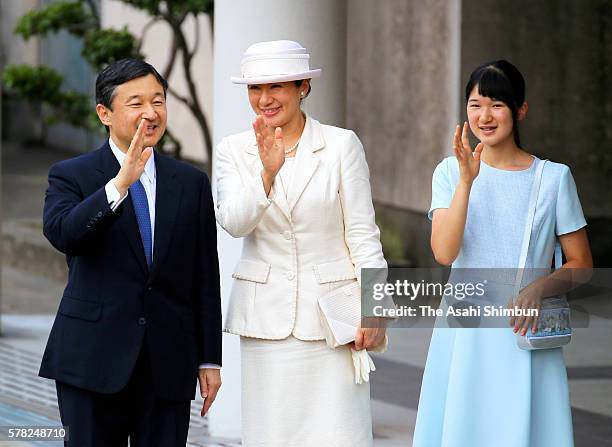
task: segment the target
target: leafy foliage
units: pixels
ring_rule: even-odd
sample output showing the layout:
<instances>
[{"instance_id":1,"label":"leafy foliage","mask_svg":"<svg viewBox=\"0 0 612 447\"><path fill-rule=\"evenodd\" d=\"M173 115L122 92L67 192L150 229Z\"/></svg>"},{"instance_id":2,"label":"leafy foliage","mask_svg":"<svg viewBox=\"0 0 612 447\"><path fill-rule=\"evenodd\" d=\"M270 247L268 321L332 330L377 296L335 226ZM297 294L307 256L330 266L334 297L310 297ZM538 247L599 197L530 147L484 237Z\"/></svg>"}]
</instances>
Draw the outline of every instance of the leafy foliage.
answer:
<instances>
[{"instance_id":1,"label":"leafy foliage","mask_svg":"<svg viewBox=\"0 0 612 447\"><path fill-rule=\"evenodd\" d=\"M81 55L97 71L112 62L124 58L143 58L140 49L145 31L139 40L125 28L118 30L101 27L96 2L92 0L57 0L50 5L32 10L20 18L14 32L26 40L34 36L45 37L50 34L65 31L81 39L83 44ZM5 68L2 79L9 92L33 103L42 104L45 122L50 123L62 121L91 130L101 130L102 126L95 114L89 97L79 92L62 88L63 76L48 67L33 67L25 65L13 65ZM197 45L192 49L188 48L181 26L189 14L195 17L201 14L208 14L212 22L214 0L120 0L124 3L146 12L151 16L151 23L164 20L172 29L174 41L180 43L174 46L173 51L181 53L187 67L183 71L189 87L189 99L180 96L170 89L170 93L186 104L192 112L202 131L206 147L210 150L212 143L207 120L199 102L194 99L198 97L191 71L191 61ZM170 146L174 147L175 155L180 155L181 148L180 143L167 128L166 140ZM171 73L175 59L173 55L164 73Z\"/></svg>"},{"instance_id":2,"label":"leafy foliage","mask_svg":"<svg viewBox=\"0 0 612 447\"><path fill-rule=\"evenodd\" d=\"M8 89L17 93L26 100L34 102L39 101L45 102L54 105L60 103L60 89L63 82L63 77L51 68L44 66L35 67L27 65L10 65L5 68L2 78L3 82Z\"/></svg>"},{"instance_id":3,"label":"leafy foliage","mask_svg":"<svg viewBox=\"0 0 612 447\"><path fill-rule=\"evenodd\" d=\"M93 129L92 124L89 118L91 111L89 98L82 93L71 90L63 91L61 87L63 83L63 77L51 68L44 66L33 67L28 65L8 65L3 73L2 81L11 92L33 103L41 103L53 109L55 113L46 117L46 123L55 123L59 121L64 121L76 126Z\"/></svg>"},{"instance_id":4,"label":"leafy foliage","mask_svg":"<svg viewBox=\"0 0 612 447\"><path fill-rule=\"evenodd\" d=\"M77 91L69 90L61 93L59 104L55 107L56 114L52 115L47 118L47 123L52 124L61 121L66 122L75 126L92 130L96 129L100 129L100 123L94 110L91 106L89 97Z\"/></svg>"},{"instance_id":5,"label":"leafy foliage","mask_svg":"<svg viewBox=\"0 0 612 447\"><path fill-rule=\"evenodd\" d=\"M138 50L139 42L127 29L117 30L100 28L96 18L82 0L61 0L44 7L33 10L20 17L14 32L26 40L33 36L44 36L64 30L84 40L81 55L96 71L116 60L129 57L142 58ZM33 103L39 102L54 111L44 119L48 124L64 121L76 126L92 129L101 129L100 123L92 119L91 102L87 96L76 91L62 89L63 78L60 74L48 67L33 67L26 65L11 65L6 68L3 74L3 81L9 91Z\"/></svg>"},{"instance_id":6,"label":"leafy foliage","mask_svg":"<svg viewBox=\"0 0 612 447\"><path fill-rule=\"evenodd\" d=\"M153 16L158 16L166 14L173 16L183 16L190 13L195 15L203 13L206 14L210 14L213 12L214 0L186 0L180 1L140 0L123 0L123 3L129 4L135 7L146 11Z\"/></svg>"},{"instance_id":7,"label":"leafy foliage","mask_svg":"<svg viewBox=\"0 0 612 447\"><path fill-rule=\"evenodd\" d=\"M138 51L138 45L134 36L125 28L121 30L103 29L94 29L84 35L82 55L94 68L99 69L114 61L124 58L137 58L142 59L143 57Z\"/></svg>"},{"instance_id":8,"label":"leafy foliage","mask_svg":"<svg viewBox=\"0 0 612 447\"><path fill-rule=\"evenodd\" d=\"M166 2L169 8L169 12L173 14L186 14L190 13L195 14L203 13L207 14L211 14L213 11L214 2L211 0L187 0L180 2L174 2L170 1Z\"/></svg>"},{"instance_id":9,"label":"leafy foliage","mask_svg":"<svg viewBox=\"0 0 612 447\"><path fill-rule=\"evenodd\" d=\"M92 26L94 22L93 17L89 11L84 8L81 1L66 1L64 0L53 3L46 7L32 10L24 15L20 18L15 29L15 33L22 36L26 40L35 35L42 36L64 29L80 37Z\"/></svg>"}]
</instances>

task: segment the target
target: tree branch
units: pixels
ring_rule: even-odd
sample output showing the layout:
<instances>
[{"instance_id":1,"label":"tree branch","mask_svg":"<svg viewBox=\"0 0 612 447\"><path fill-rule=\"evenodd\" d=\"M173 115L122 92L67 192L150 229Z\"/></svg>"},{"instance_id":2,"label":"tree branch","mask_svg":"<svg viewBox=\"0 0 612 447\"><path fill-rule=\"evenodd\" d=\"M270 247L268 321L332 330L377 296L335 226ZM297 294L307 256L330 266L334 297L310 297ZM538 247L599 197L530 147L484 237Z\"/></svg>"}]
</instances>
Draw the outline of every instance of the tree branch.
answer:
<instances>
[{"instance_id":1,"label":"tree branch","mask_svg":"<svg viewBox=\"0 0 612 447\"><path fill-rule=\"evenodd\" d=\"M139 41L136 51L138 52L136 53L140 53L140 51L144 42L146 35L149 30L150 27L161 19L156 17L151 20L143 27Z\"/></svg>"},{"instance_id":2,"label":"tree branch","mask_svg":"<svg viewBox=\"0 0 612 447\"><path fill-rule=\"evenodd\" d=\"M174 145L174 149L173 154L176 159L181 159L182 145L180 142L168 128L166 128L166 136L172 143Z\"/></svg>"},{"instance_id":3,"label":"tree branch","mask_svg":"<svg viewBox=\"0 0 612 447\"><path fill-rule=\"evenodd\" d=\"M188 89L188 95L191 100L178 94L173 90L169 90L172 95L188 106L195 118L202 132L205 144L206 168L210 175L212 166L212 158L211 154L212 146L212 138L207 119L200 104L197 88L192 76L191 65L193 54L189 52L189 47L181 26L186 16L182 15L178 21L169 14L164 14L163 17L168 22L172 29L175 37L178 50L182 52L182 62L184 74Z\"/></svg>"},{"instance_id":4,"label":"tree branch","mask_svg":"<svg viewBox=\"0 0 612 447\"><path fill-rule=\"evenodd\" d=\"M213 9L208 13L208 17L210 22L211 36L211 41L214 37L214 27L215 23L214 16L215 18L214 11L214 6Z\"/></svg>"},{"instance_id":5,"label":"tree branch","mask_svg":"<svg viewBox=\"0 0 612 447\"><path fill-rule=\"evenodd\" d=\"M197 52L199 48L200 40L200 31L198 17L196 14L193 14L195 26L195 31L194 33L195 37L194 46L190 54L191 57L194 57Z\"/></svg>"},{"instance_id":6,"label":"tree branch","mask_svg":"<svg viewBox=\"0 0 612 447\"><path fill-rule=\"evenodd\" d=\"M97 28L101 28L101 23L100 16L96 7L95 4L94 0L87 0L88 5L95 22Z\"/></svg>"},{"instance_id":7,"label":"tree branch","mask_svg":"<svg viewBox=\"0 0 612 447\"><path fill-rule=\"evenodd\" d=\"M173 70L176 58L177 50L177 43L176 38L173 33L173 35L172 46L170 52L170 59L167 64L165 69L163 72L163 77L168 81L171 74Z\"/></svg>"},{"instance_id":8,"label":"tree branch","mask_svg":"<svg viewBox=\"0 0 612 447\"><path fill-rule=\"evenodd\" d=\"M191 102L187 97L183 96L171 87L169 85L168 90L168 92L175 98L184 104L191 109L192 107Z\"/></svg>"}]
</instances>

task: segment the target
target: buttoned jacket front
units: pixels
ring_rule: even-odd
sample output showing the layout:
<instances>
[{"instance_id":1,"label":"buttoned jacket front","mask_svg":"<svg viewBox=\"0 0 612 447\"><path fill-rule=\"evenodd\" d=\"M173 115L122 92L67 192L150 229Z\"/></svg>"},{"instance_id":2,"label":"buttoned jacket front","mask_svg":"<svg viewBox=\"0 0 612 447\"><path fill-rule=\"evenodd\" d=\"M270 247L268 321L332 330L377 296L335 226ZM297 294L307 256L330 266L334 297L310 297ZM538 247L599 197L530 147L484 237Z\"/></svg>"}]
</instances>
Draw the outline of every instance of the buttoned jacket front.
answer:
<instances>
[{"instance_id":1,"label":"buttoned jacket front","mask_svg":"<svg viewBox=\"0 0 612 447\"><path fill-rule=\"evenodd\" d=\"M233 274L234 279L225 330L239 335L267 339L283 339L292 334L302 340L324 339L317 307L318 297L336 288L357 280L362 267L386 268L372 202L368 168L362 144L353 131L322 124L308 116L298 148L291 185L283 185L278 174L268 198L265 193L261 176L263 169L253 131L244 132L224 138L217 147L215 165L217 184L216 220L231 236L244 238L242 254Z\"/></svg>"}]
</instances>

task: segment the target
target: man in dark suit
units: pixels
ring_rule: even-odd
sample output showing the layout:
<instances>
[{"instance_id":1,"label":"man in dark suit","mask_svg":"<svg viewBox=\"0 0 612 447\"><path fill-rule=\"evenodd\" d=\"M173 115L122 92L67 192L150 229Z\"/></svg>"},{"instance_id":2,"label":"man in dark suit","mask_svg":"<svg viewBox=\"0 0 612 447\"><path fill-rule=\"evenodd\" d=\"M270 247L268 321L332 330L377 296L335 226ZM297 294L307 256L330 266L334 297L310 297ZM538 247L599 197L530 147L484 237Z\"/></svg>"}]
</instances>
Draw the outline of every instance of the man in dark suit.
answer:
<instances>
[{"instance_id":1,"label":"man in dark suit","mask_svg":"<svg viewBox=\"0 0 612 447\"><path fill-rule=\"evenodd\" d=\"M126 446L129 437L131 446L182 446L186 444L191 401L194 397L197 377L204 402L202 416L210 407L220 386L221 344L221 315L215 217L209 180L203 172L161 154L153 149L165 132L167 83L151 65L139 60L125 59L111 64L100 73L96 82L97 115L109 132L109 140L99 149L55 165L50 169L44 209L44 234L53 245L67 256L69 277L42 361L40 376L56 380L59 407L63 424L69 428L69 446Z\"/></svg>"}]
</instances>

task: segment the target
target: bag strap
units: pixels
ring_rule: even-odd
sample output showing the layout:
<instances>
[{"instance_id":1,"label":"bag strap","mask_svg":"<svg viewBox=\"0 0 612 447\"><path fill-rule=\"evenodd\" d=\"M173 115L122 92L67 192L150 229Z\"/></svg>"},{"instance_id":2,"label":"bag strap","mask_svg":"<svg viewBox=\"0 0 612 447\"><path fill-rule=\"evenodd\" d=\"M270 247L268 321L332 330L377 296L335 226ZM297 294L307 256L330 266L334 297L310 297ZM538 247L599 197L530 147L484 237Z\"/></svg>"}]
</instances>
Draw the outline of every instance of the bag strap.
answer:
<instances>
[{"instance_id":1,"label":"bag strap","mask_svg":"<svg viewBox=\"0 0 612 447\"><path fill-rule=\"evenodd\" d=\"M536 172L533 180L524 232L523 237L517 272L515 284L515 296L518 296L523 276L523 273L526 262L530 241L533 224L542 176L542 171L547 160L537 160Z\"/></svg>"}]
</instances>

